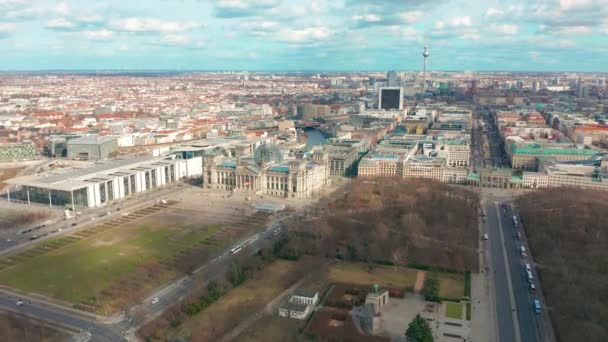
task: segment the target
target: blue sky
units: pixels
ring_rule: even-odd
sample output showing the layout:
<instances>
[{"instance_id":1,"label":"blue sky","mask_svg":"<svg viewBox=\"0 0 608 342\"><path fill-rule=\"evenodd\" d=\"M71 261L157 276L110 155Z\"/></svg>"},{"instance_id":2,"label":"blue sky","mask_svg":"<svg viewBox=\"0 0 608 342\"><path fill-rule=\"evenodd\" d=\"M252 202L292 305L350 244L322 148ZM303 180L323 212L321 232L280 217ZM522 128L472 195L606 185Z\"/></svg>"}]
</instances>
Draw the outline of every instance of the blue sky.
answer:
<instances>
[{"instance_id":1,"label":"blue sky","mask_svg":"<svg viewBox=\"0 0 608 342\"><path fill-rule=\"evenodd\" d=\"M421 68L421 51L426 38L429 42L431 53L429 64L430 70L608 71L608 0L538 0L534 1L480 0L469 1L443 0L192 0L73 0L63 1L29 0L0 0L0 70L80 69L273 70L416 70Z\"/></svg>"}]
</instances>

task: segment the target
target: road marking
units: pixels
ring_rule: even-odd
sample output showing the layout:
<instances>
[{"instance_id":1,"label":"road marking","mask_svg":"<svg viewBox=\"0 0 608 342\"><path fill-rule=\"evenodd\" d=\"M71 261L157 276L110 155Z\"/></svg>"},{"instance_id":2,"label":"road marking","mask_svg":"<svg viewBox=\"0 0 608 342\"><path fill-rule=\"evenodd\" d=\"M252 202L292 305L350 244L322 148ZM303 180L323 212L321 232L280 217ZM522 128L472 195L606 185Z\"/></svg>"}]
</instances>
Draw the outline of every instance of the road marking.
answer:
<instances>
[{"instance_id":1,"label":"road marking","mask_svg":"<svg viewBox=\"0 0 608 342\"><path fill-rule=\"evenodd\" d=\"M507 256L504 235L502 227L502 222L500 210L498 204L495 203L495 207L497 215L500 236L503 256L506 270L507 284L509 292L510 303L512 308L513 323L515 332L515 342L521 342L521 338L519 324L517 316L517 310L513 290L511 275L510 267Z\"/></svg>"}]
</instances>

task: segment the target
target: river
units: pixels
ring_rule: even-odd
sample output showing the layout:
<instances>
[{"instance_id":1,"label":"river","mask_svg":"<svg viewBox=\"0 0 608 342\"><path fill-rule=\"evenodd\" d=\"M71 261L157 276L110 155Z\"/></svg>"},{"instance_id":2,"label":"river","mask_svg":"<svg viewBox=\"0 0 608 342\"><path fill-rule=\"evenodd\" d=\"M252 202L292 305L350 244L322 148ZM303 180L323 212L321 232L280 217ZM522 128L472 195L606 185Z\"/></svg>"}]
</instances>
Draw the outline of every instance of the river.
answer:
<instances>
[{"instance_id":1,"label":"river","mask_svg":"<svg viewBox=\"0 0 608 342\"><path fill-rule=\"evenodd\" d=\"M323 134L315 129L306 129L305 132L306 133L308 138L307 141L307 148L311 148L314 146L322 144L326 139L325 138Z\"/></svg>"}]
</instances>

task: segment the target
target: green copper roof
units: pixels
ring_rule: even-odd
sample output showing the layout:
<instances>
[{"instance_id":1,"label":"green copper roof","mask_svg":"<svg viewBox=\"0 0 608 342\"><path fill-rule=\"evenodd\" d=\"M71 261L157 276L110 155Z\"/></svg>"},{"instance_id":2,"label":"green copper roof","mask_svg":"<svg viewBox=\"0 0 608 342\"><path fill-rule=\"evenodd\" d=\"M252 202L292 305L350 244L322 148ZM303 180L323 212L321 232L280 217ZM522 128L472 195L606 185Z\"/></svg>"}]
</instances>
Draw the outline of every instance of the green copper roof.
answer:
<instances>
[{"instance_id":1,"label":"green copper roof","mask_svg":"<svg viewBox=\"0 0 608 342\"><path fill-rule=\"evenodd\" d=\"M589 149L579 149L574 147L570 148L563 147L555 148L547 147L543 147L539 144L532 143L521 146L522 145L512 145L512 150L513 154L545 155L581 155L590 157L598 154L598 151L593 150Z\"/></svg>"}]
</instances>

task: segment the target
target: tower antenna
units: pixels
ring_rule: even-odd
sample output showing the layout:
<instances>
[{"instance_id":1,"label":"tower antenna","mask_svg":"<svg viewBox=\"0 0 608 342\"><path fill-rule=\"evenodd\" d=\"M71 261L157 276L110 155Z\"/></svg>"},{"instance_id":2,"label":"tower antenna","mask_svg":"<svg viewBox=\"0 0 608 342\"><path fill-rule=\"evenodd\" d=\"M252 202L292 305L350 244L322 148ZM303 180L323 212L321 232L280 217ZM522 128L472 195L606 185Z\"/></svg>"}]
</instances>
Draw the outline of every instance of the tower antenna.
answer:
<instances>
[{"instance_id":1,"label":"tower antenna","mask_svg":"<svg viewBox=\"0 0 608 342\"><path fill-rule=\"evenodd\" d=\"M423 90L422 88L423 95L426 91L426 77L427 59L430 54L428 47L428 41L425 37L425 41L424 48L422 53L423 59L424 57L423 76Z\"/></svg>"}]
</instances>

